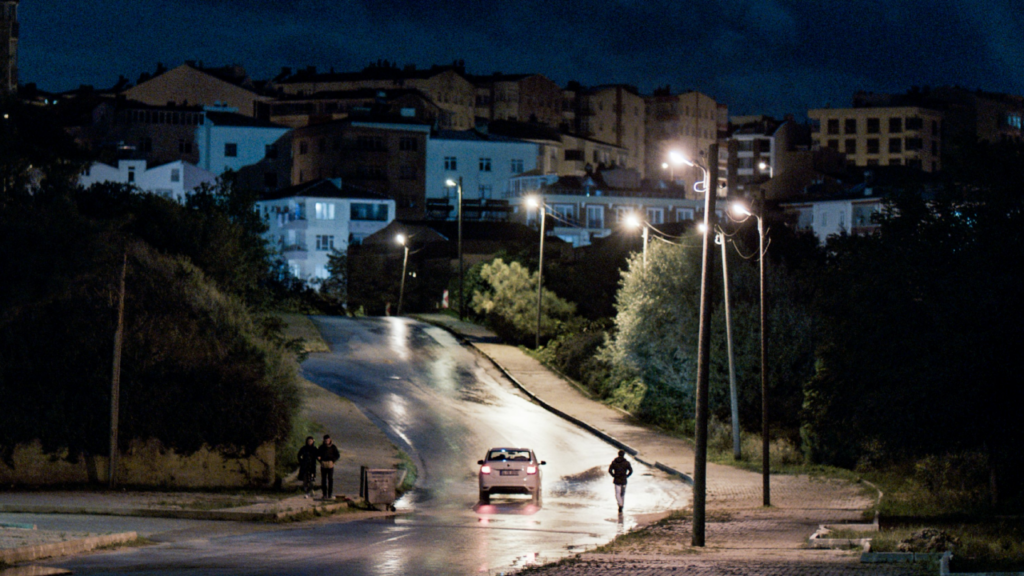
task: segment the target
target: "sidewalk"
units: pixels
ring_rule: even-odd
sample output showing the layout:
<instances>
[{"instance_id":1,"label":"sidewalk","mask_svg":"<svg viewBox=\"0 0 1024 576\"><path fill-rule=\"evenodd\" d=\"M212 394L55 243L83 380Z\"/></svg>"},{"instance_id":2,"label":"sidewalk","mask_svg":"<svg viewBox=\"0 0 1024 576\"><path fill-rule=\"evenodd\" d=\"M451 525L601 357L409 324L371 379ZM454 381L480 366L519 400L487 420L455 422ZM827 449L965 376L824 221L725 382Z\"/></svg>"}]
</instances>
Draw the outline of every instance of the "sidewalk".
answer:
<instances>
[{"instance_id":1,"label":"sidewalk","mask_svg":"<svg viewBox=\"0 0 1024 576\"><path fill-rule=\"evenodd\" d=\"M707 472L707 509L706 548L690 548L689 520L678 520L665 525L663 538L652 538L643 549L625 551L610 557L604 554L584 554L580 560L583 566L545 569L544 574L634 573L639 568L674 570L681 566L705 574L694 562L707 562L709 554L731 562L770 562L773 557L784 565L795 563L824 564L837 573L864 573L855 556L847 552L807 549L807 540L821 524L862 522L862 512L874 505L874 498L859 487L846 481L774 474L771 478L771 508L762 507L762 475L741 469L708 463ZM495 334L485 328L441 314L423 314L416 318L448 329L492 361L518 386L548 409L578 423L631 453L641 462L680 473L681 479L692 485L694 451L690 444L641 425L625 413L590 399L572 385L514 346L501 344ZM613 557L620 568L598 569ZM870 573L892 573L875 565Z\"/></svg>"}]
</instances>

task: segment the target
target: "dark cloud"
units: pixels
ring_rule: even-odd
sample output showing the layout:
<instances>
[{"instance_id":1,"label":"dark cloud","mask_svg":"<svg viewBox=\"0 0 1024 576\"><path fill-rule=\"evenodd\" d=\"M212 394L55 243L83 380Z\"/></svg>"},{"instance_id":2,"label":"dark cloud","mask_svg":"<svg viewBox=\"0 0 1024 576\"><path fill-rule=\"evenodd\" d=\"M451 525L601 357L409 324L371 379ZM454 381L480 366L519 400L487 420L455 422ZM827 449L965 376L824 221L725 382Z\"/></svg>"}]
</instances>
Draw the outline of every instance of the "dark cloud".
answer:
<instances>
[{"instance_id":1,"label":"dark cloud","mask_svg":"<svg viewBox=\"0 0 1024 576\"><path fill-rule=\"evenodd\" d=\"M1024 94L1024 13L1013 0L698 0L687 3L663 0L518 1L324 0L37 0L21 3L21 79L57 91L82 84L111 85L121 73L133 79L159 62L172 66L191 58L213 65L240 63L255 77L270 77L283 66L356 70L379 58L425 66L464 59L471 73L538 71L561 83L577 79L585 84L630 83L647 92L660 85L705 91L739 113L800 113L810 107L847 105L854 90L903 91L914 85L954 84Z\"/></svg>"}]
</instances>

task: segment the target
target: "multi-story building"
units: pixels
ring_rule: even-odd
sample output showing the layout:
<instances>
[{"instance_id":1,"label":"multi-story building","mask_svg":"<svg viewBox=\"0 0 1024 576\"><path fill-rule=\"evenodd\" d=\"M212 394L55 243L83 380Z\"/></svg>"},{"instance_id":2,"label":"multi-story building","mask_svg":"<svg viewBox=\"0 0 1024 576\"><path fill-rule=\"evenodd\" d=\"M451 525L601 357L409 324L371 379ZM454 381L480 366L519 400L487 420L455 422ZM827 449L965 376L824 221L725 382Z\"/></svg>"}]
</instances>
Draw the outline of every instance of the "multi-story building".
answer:
<instances>
[{"instance_id":1,"label":"multi-story building","mask_svg":"<svg viewBox=\"0 0 1024 576\"><path fill-rule=\"evenodd\" d=\"M507 216L508 209L507 193L510 178L536 169L539 144L475 130L457 131L441 130L430 136L427 142L426 169L426 196L429 216L452 219L457 216L457 189L447 184L449 180L462 183L463 195L463 217L471 219L502 219Z\"/></svg>"},{"instance_id":2,"label":"multi-story building","mask_svg":"<svg viewBox=\"0 0 1024 576\"><path fill-rule=\"evenodd\" d=\"M442 110L425 95L416 89L384 89L365 88L354 90L318 92L306 95L280 95L275 100L259 104L258 118L294 128L346 118L352 115L369 114L409 117L434 123L440 115Z\"/></svg>"},{"instance_id":3,"label":"multi-story building","mask_svg":"<svg viewBox=\"0 0 1024 576\"><path fill-rule=\"evenodd\" d=\"M213 185L217 182L217 176L188 162L176 161L149 168L145 160L119 160L116 166L95 162L80 175L79 182L84 188L93 184L106 182L128 184L132 185L145 192L152 193L183 204L189 192L204 184Z\"/></svg>"},{"instance_id":4,"label":"multi-story building","mask_svg":"<svg viewBox=\"0 0 1024 576\"><path fill-rule=\"evenodd\" d=\"M475 114L477 118L487 120L506 120L537 123L552 127L558 127L561 121L562 107L562 90L556 83L540 74L517 74L511 75L496 73L489 76L469 76L468 79L475 85Z\"/></svg>"},{"instance_id":5,"label":"multi-story building","mask_svg":"<svg viewBox=\"0 0 1024 576\"><path fill-rule=\"evenodd\" d=\"M658 187L640 187L636 173L631 171L611 171L611 173L594 173L581 176L566 176L541 187L538 193L548 210L547 219L553 222L551 234L576 247L589 245L592 238L605 237L624 226L627 215L635 214L651 225L694 220L704 205L701 200L679 198ZM537 224L538 209L528 207L525 201L529 186L523 185L523 194L510 200L514 206L514 220L528 224ZM623 180L614 186L607 180L616 180L614 172L622 172ZM533 177L525 175L521 179L529 179Z\"/></svg>"},{"instance_id":6,"label":"multi-story building","mask_svg":"<svg viewBox=\"0 0 1024 576\"><path fill-rule=\"evenodd\" d=\"M284 94L309 95L327 91L347 91L367 88L376 89L395 89L400 88L415 89L426 95L441 111L438 120L439 127L460 130L472 128L475 123L476 88L466 77L464 63L458 62L451 66L435 66L422 71L413 66L400 68L386 61L369 66L362 71L353 73L318 73L314 66L293 73L287 68L271 82L271 87Z\"/></svg>"},{"instance_id":7,"label":"multi-story building","mask_svg":"<svg viewBox=\"0 0 1024 576\"><path fill-rule=\"evenodd\" d=\"M577 92L573 115L576 119L572 130L575 134L598 141L612 144L627 151L626 156L618 161L617 167L635 169L643 176L645 168L646 103L635 87L626 85L604 85Z\"/></svg>"},{"instance_id":8,"label":"multi-story building","mask_svg":"<svg viewBox=\"0 0 1024 576\"><path fill-rule=\"evenodd\" d=\"M266 157L281 153L274 145L289 129L283 126L239 114L234 108L206 107L203 114L203 119L197 128L196 140L199 157L197 164L204 169L218 175L230 170L237 171L244 167L257 163Z\"/></svg>"},{"instance_id":9,"label":"multi-story building","mask_svg":"<svg viewBox=\"0 0 1024 576\"><path fill-rule=\"evenodd\" d=\"M265 236L271 245L286 261L291 275L315 285L329 276L327 265L332 251L346 252L350 244L359 244L363 239L387 226L395 217L395 202L382 195L342 184L341 179L320 179L283 189L266 195L255 205L268 227Z\"/></svg>"},{"instance_id":10,"label":"multi-story building","mask_svg":"<svg viewBox=\"0 0 1024 576\"><path fill-rule=\"evenodd\" d=\"M100 159L112 162L125 157L145 160L151 165L159 165L179 160L193 164L199 163L199 151L196 140L197 130L203 124L205 111L200 106L160 106L122 99L103 99L97 104L87 106L91 109L82 125L68 127L71 133L79 143L100 153Z\"/></svg>"},{"instance_id":11,"label":"multi-story building","mask_svg":"<svg viewBox=\"0 0 1024 576\"><path fill-rule=\"evenodd\" d=\"M0 95L16 93L18 88L18 41L19 33L18 10L18 0L2 0L0 4Z\"/></svg>"},{"instance_id":12,"label":"multi-story building","mask_svg":"<svg viewBox=\"0 0 1024 576\"><path fill-rule=\"evenodd\" d=\"M720 134L727 130L727 108L701 92L690 91L679 94L672 94L669 87L656 89L652 95L646 97L646 149L645 153L646 177L667 180L683 180L685 189L692 190L691 184L703 178L699 169L682 165L673 165L670 161L670 152L678 152L693 162L706 157L710 144L718 142Z\"/></svg>"},{"instance_id":13,"label":"multi-story building","mask_svg":"<svg viewBox=\"0 0 1024 576\"><path fill-rule=\"evenodd\" d=\"M808 116L816 126L812 136L815 147L828 148L844 153L849 163L856 166L876 166L901 165L920 169L926 172L938 172L941 168L941 154L943 114L939 111L917 106L899 106L895 107L880 107L825 109L813 109L808 112Z\"/></svg>"},{"instance_id":14,"label":"multi-story building","mask_svg":"<svg viewBox=\"0 0 1024 576\"><path fill-rule=\"evenodd\" d=\"M292 184L298 185L325 178L342 178L347 186L374 192L395 199L399 219L419 219L425 217L425 159L430 126L415 120L391 117L379 118L363 117L312 125L295 129L292 138Z\"/></svg>"},{"instance_id":15,"label":"multi-story building","mask_svg":"<svg viewBox=\"0 0 1024 576\"><path fill-rule=\"evenodd\" d=\"M188 106L226 106L234 108L249 116L256 116L258 102L269 100L267 96L260 93L241 66L231 66L216 68L206 68L194 62L188 62L170 70L158 69L154 75L144 75L135 86L122 92L127 99L139 101L154 106L164 106L172 104L183 107Z\"/></svg>"}]
</instances>

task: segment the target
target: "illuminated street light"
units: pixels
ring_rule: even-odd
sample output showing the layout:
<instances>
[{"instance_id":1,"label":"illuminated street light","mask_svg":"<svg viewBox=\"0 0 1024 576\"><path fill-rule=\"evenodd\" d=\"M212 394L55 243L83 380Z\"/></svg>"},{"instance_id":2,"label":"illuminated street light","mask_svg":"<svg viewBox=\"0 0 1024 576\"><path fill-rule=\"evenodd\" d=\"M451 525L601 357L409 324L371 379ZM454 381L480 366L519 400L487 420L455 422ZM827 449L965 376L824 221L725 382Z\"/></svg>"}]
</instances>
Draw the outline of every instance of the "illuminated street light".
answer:
<instances>
[{"instance_id":1,"label":"illuminated street light","mask_svg":"<svg viewBox=\"0 0 1024 576\"><path fill-rule=\"evenodd\" d=\"M538 196L531 196L527 198L527 205L533 208L537 208L539 213L540 231L539 263L538 272L537 307L537 324L535 344L535 349L539 349L541 329L542 305L542 282L545 232L545 224L546 206L542 199Z\"/></svg>"},{"instance_id":2,"label":"illuminated street light","mask_svg":"<svg viewBox=\"0 0 1024 576\"><path fill-rule=\"evenodd\" d=\"M458 196L458 250L459 272L459 317L460 321L464 319L464 294L463 261L462 221L463 195L462 178L460 175L458 181L451 179L446 179L446 186L451 187L456 187Z\"/></svg>"},{"instance_id":3,"label":"illuminated street light","mask_svg":"<svg viewBox=\"0 0 1024 576\"><path fill-rule=\"evenodd\" d=\"M769 179L773 178L773 168L770 163L763 161L759 161L758 168L763 172L767 170L769 174Z\"/></svg>"},{"instance_id":4,"label":"illuminated street light","mask_svg":"<svg viewBox=\"0 0 1024 576\"><path fill-rule=\"evenodd\" d=\"M730 209L733 214L745 218L753 217L757 219L759 239L760 311L761 335L761 384L762 406L762 446L763 506L770 507L770 464L767 386L767 346L766 335L767 325L765 286L765 236L763 218L765 198L763 189L760 194L760 214L754 214L744 204L737 202L732 204Z\"/></svg>"},{"instance_id":5,"label":"illuminated street light","mask_svg":"<svg viewBox=\"0 0 1024 576\"><path fill-rule=\"evenodd\" d=\"M402 234L396 234L396 242L404 248L404 252L402 272L402 276L400 286L400 296L396 315L401 316L402 307L404 295L404 289L409 249L406 236Z\"/></svg>"},{"instance_id":6,"label":"illuminated street light","mask_svg":"<svg viewBox=\"0 0 1024 576\"><path fill-rule=\"evenodd\" d=\"M643 266L646 271L647 264L648 231L649 225L644 221L635 213L631 213L626 216L625 223L627 227L632 228L642 227L642 238L643 246L642 255Z\"/></svg>"}]
</instances>

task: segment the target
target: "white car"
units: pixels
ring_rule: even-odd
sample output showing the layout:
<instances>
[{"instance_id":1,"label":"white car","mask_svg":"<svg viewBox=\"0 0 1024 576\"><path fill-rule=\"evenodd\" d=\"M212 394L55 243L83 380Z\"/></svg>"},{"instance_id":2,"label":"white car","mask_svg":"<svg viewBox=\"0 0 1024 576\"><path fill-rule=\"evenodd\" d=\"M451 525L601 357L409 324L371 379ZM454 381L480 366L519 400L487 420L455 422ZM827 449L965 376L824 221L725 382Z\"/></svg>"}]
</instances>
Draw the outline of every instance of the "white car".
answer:
<instances>
[{"instance_id":1,"label":"white car","mask_svg":"<svg viewBox=\"0 0 1024 576\"><path fill-rule=\"evenodd\" d=\"M541 492L541 472L540 467L547 462L538 460L533 450L528 448L515 448L498 447L489 449L484 460L479 460L479 495L481 503L489 504L491 494L529 494L535 502L540 499Z\"/></svg>"}]
</instances>

